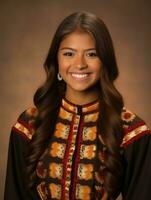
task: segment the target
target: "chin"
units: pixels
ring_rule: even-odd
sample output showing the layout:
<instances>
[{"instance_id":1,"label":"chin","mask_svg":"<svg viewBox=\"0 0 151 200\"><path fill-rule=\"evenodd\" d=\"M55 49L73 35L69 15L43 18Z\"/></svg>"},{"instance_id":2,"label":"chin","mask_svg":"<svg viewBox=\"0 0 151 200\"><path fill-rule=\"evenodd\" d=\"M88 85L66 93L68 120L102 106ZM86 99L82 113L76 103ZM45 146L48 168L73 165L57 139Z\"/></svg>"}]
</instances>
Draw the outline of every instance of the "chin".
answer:
<instances>
[{"instance_id":1,"label":"chin","mask_svg":"<svg viewBox=\"0 0 151 200\"><path fill-rule=\"evenodd\" d=\"M87 87L72 87L72 90L76 92L91 92L95 90L97 88L93 86L89 86Z\"/></svg>"}]
</instances>

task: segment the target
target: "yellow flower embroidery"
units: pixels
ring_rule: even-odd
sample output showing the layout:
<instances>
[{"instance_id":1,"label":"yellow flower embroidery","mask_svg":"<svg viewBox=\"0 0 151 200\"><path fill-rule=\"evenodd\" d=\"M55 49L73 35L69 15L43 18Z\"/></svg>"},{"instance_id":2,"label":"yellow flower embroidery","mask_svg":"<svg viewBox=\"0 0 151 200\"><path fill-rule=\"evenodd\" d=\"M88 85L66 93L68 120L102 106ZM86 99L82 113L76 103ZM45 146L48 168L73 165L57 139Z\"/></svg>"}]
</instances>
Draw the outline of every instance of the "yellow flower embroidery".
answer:
<instances>
[{"instance_id":1,"label":"yellow flower embroidery","mask_svg":"<svg viewBox=\"0 0 151 200\"><path fill-rule=\"evenodd\" d=\"M56 157L63 158L65 153L66 144L63 143L53 142L51 146L50 152L51 156Z\"/></svg>"}]
</instances>

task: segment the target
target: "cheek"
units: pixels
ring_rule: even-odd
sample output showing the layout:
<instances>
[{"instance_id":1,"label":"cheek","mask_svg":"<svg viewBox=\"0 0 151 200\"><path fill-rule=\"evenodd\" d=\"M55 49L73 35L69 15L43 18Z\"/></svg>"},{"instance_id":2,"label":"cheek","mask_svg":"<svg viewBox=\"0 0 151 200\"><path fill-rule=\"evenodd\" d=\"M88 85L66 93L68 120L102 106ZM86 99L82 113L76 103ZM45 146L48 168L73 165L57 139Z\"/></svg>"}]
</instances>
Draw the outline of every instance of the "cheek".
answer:
<instances>
[{"instance_id":1,"label":"cheek","mask_svg":"<svg viewBox=\"0 0 151 200\"><path fill-rule=\"evenodd\" d=\"M66 64L63 58L61 57L62 56L58 57L58 62L59 72L62 72L66 70Z\"/></svg>"},{"instance_id":2,"label":"cheek","mask_svg":"<svg viewBox=\"0 0 151 200\"><path fill-rule=\"evenodd\" d=\"M71 65L71 59L68 59L64 57L61 55L58 56L58 61L59 69L63 69L66 68Z\"/></svg>"},{"instance_id":3,"label":"cheek","mask_svg":"<svg viewBox=\"0 0 151 200\"><path fill-rule=\"evenodd\" d=\"M100 63L99 63L97 64L96 64L94 69L95 73L95 79L98 80L100 79L101 75L101 69L102 67Z\"/></svg>"},{"instance_id":4,"label":"cheek","mask_svg":"<svg viewBox=\"0 0 151 200\"><path fill-rule=\"evenodd\" d=\"M100 76L102 65L100 62L96 62L94 66L94 70L98 76Z\"/></svg>"},{"instance_id":5,"label":"cheek","mask_svg":"<svg viewBox=\"0 0 151 200\"><path fill-rule=\"evenodd\" d=\"M94 67L92 68L96 71L100 71L100 70L102 66L102 61L101 63L100 59L90 59L86 61L88 62L87 63L89 67Z\"/></svg>"},{"instance_id":6,"label":"cheek","mask_svg":"<svg viewBox=\"0 0 151 200\"><path fill-rule=\"evenodd\" d=\"M65 73L68 69L68 67L66 63L62 62L58 63L59 65L59 72L61 73Z\"/></svg>"},{"instance_id":7,"label":"cheek","mask_svg":"<svg viewBox=\"0 0 151 200\"><path fill-rule=\"evenodd\" d=\"M98 80L99 80L101 76L100 75L100 70L96 72L95 79Z\"/></svg>"}]
</instances>

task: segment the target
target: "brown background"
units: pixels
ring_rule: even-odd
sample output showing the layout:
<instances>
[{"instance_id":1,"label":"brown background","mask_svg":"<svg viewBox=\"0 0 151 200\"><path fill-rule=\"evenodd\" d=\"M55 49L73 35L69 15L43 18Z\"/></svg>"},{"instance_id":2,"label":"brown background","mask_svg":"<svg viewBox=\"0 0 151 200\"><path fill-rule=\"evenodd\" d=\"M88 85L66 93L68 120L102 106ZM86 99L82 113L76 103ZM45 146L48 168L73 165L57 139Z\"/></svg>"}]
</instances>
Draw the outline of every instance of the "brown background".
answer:
<instances>
[{"instance_id":1,"label":"brown background","mask_svg":"<svg viewBox=\"0 0 151 200\"><path fill-rule=\"evenodd\" d=\"M102 18L108 26L113 38L118 62L120 70L120 77L117 82L117 86L125 98L126 107L135 112L145 120L151 126L150 116L151 110L150 104L151 100L150 88L151 64L151 11L150 13L151 6L150 1L128 0L123 1L117 0L86 0L80 1L62 0L23 0L1 1L0 4L0 87L0 107L0 120L1 118L0 128L0 199L3 199L3 192L5 176L7 152L9 135L11 127L15 122L18 115L28 107L32 105L32 98L35 90L44 79L44 73L42 65L45 58L54 32L59 22L67 15L73 12L81 10L89 11L94 13Z\"/></svg>"}]
</instances>

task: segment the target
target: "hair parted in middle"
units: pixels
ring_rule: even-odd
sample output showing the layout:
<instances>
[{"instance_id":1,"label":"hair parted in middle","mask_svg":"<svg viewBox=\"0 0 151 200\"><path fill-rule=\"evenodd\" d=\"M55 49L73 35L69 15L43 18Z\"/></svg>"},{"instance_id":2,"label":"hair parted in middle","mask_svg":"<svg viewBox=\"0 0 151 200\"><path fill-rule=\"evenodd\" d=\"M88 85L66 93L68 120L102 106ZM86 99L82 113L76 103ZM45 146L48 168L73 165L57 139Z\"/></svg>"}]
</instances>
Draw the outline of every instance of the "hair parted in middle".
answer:
<instances>
[{"instance_id":1,"label":"hair parted in middle","mask_svg":"<svg viewBox=\"0 0 151 200\"><path fill-rule=\"evenodd\" d=\"M112 41L110 34L104 22L99 18L93 14L86 12L77 12L70 15L63 20L56 31L54 36L47 56L44 64L44 68L46 72L46 81L36 92L34 96L34 103L37 108L39 113L35 122L36 126L36 130L31 143L30 152L27 157L28 169L33 185L35 181L35 174L36 166L47 146L51 138L50 132L53 133L59 110L61 100L65 93L65 81L58 82L57 78L58 70L58 62L57 57L60 44L64 37L77 30L78 30L90 33L94 37L97 54L102 63L98 92L100 104L100 113L98 121L98 127L101 133L101 137L106 145L107 149L105 153L105 158L103 172L100 166L100 175L104 173L104 187L109 199L115 199L121 190L123 171L124 167L123 165L120 145L121 145L123 137L121 116L121 112L123 108L123 98L114 85L114 81L118 76L119 74Z\"/></svg>"}]
</instances>

